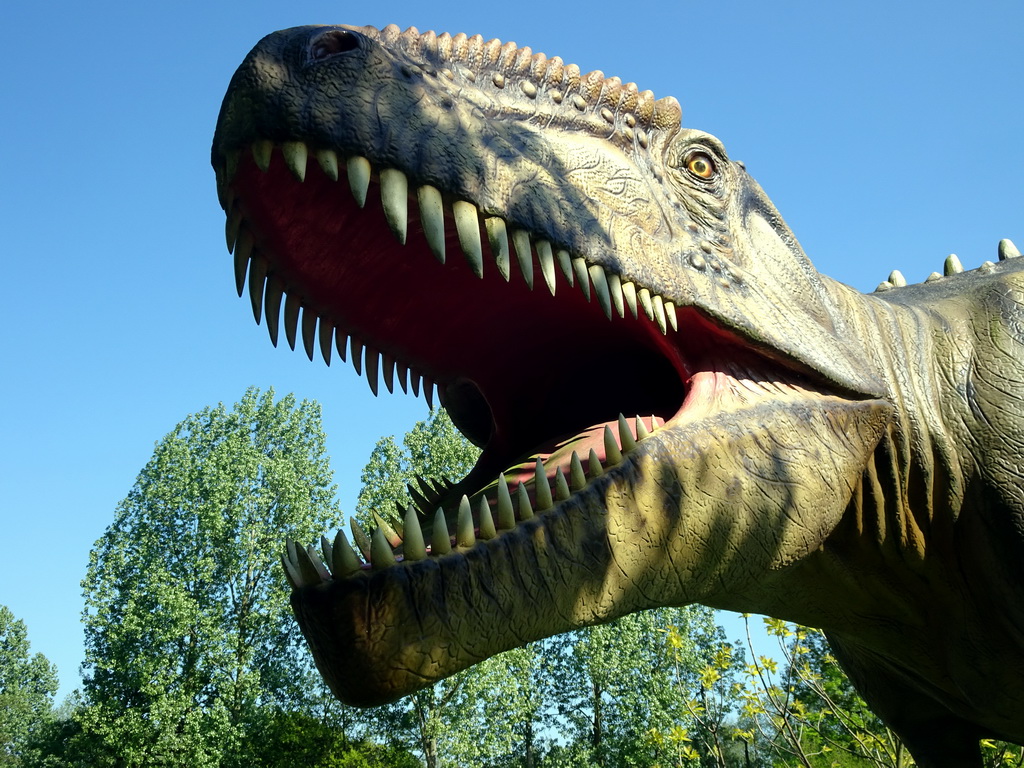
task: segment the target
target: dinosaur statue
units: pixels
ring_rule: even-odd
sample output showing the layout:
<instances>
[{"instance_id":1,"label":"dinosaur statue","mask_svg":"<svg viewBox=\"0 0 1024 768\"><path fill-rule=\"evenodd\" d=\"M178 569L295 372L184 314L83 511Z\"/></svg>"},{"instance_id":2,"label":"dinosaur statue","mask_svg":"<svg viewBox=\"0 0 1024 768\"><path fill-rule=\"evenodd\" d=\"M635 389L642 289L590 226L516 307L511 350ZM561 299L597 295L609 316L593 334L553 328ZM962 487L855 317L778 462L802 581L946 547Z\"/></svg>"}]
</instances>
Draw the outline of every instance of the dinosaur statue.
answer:
<instances>
[{"instance_id":1,"label":"dinosaur statue","mask_svg":"<svg viewBox=\"0 0 1024 768\"><path fill-rule=\"evenodd\" d=\"M289 542L285 560L295 613L322 674L340 700L365 707L391 701L508 648L649 607L692 603L762 613L824 629L844 668L870 705L901 736L921 766L981 766L979 738L1024 742L1024 260L1009 240L999 242L999 260L966 273L954 256L922 285L907 285L897 272L869 296L818 274L767 196L715 137L682 126L678 102L498 40L387 28L332 26L288 29L263 38L236 71L221 109L212 154L239 294L246 290L276 345L282 324L289 345L349 360L371 384L437 398L482 456L468 477L451 485L422 485L403 521L322 542L322 553Z\"/></svg>"}]
</instances>

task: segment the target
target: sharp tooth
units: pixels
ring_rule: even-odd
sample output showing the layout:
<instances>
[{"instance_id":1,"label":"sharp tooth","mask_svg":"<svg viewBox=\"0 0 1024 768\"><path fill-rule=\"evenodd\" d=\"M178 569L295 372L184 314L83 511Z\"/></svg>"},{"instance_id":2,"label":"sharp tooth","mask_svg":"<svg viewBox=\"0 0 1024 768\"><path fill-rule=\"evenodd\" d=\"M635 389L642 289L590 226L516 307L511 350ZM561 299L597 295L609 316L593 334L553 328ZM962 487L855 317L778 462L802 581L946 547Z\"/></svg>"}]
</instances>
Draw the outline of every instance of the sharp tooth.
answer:
<instances>
[{"instance_id":1,"label":"sharp tooth","mask_svg":"<svg viewBox=\"0 0 1024 768\"><path fill-rule=\"evenodd\" d=\"M593 284L595 294L602 309L609 320L612 320L612 313L611 298L606 275L604 268L598 265L591 265L588 269L590 279Z\"/></svg>"},{"instance_id":2,"label":"sharp tooth","mask_svg":"<svg viewBox=\"0 0 1024 768\"><path fill-rule=\"evenodd\" d=\"M893 270L890 275L887 281L896 287L905 287L907 283L905 278L899 270Z\"/></svg>"},{"instance_id":3,"label":"sharp tooth","mask_svg":"<svg viewBox=\"0 0 1024 768\"><path fill-rule=\"evenodd\" d=\"M314 350L316 343L316 335L318 315L308 307L303 308L301 327L304 350L310 362L314 359Z\"/></svg>"},{"instance_id":4,"label":"sharp tooth","mask_svg":"<svg viewBox=\"0 0 1024 768\"><path fill-rule=\"evenodd\" d=\"M315 156L318 163L325 175L333 181L338 181L339 175L338 157L334 150L326 149L322 149L315 152Z\"/></svg>"},{"instance_id":5,"label":"sharp tooth","mask_svg":"<svg viewBox=\"0 0 1024 768\"><path fill-rule=\"evenodd\" d=\"M638 416L635 418L636 428L636 435L637 441L641 441L649 436L649 432L644 421Z\"/></svg>"},{"instance_id":6,"label":"sharp tooth","mask_svg":"<svg viewBox=\"0 0 1024 768\"><path fill-rule=\"evenodd\" d=\"M371 167L369 161L363 156L354 156L347 159L346 166L348 179L351 191L359 207L365 207L367 194L371 173Z\"/></svg>"},{"instance_id":7,"label":"sharp tooth","mask_svg":"<svg viewBox=\"0 0 1024 768\"><path fill-rule=\"evenodd\" d=\"M451 552L451 542L443 509L439 508L436 513L432 533L431 552L435 555L443 555Z\"/></svg>"},{"instance_id":8,"label":"sharp tooth","mask_svg":"<svg viewBox=\"0 0 1024 768\"><path fill-rule=\"evenodd\" d=\"M640 304L648 318L651 320L655 320L655 314L650 292L648 288L640 288L638 291L638 297L640 301Z\"/></svg>"},{"instance_id":9,"label":"sharp tooth","mask_svg":"<svg viewBox=\"0 0 1024 768\"><path fill-rule=\"evenodd\" d=\"M406 510L404 521L404 533L405 537L403 549L405 561L417 561L425 559L427 555L421 527L415 510L411 507Z\"/></svg>"},{"instance_id":10,"label":"sharp tooth","mask_svg":"<svg viewBox=\"0 0 1024 768\"><path fill-rule=\"evenodd\" d=\"M417 509L425 509L431 505L428 496L430 494L425 494L411 484L407 484L406 488L409 495Z\"/></svg>"},{"instance_id":11,"label":"sharp tooth","mask_svg":"<svg viewBox=\"0 0 1024 768\"><path fill-rule=\"evenodd\" d=\"M340 359L345 363L347 360L347 351L348 335L338 328L335 329L335 347Z\"/></svg>"},{"instance_id":12,"label":"sharp tooth","mask_svg":"<svg viewBox=\"0 0 1024 768\"><path fill-rule=\"evenodd\" d=\"M509 490L504 475L500 475L498 479L497 494L497 522L499 530L510 530L514 528L516 524L515 519L515 514Z\"/></svg>"},{"instance_id":13,"label":"sharp tooth","mask_svg":"<svg viewBox=\"0 0 1024 768\"><path fill-rule=\"evenodd\" d=\"M632 430L624 416L621 413L618 418L618 425L619 441L622 447L622 452L628 452L632 450L636 447L636 441Z\"/></svg>"},{"instance_id":14,"label":"sharp tooth","mask_svg":"<svg viewBox=\"0 0 1024 768\"><path fill-rule=\"evenodd\" d=\"M555 485L554 496L556 501L564 501L571 497L571 493L567 481L561 467L556 469L555 480Z\"/></svg>"},{"instance_id":15,"label":"sharp tooth","mask_svg":"<svg viewBox=\"0 0 1024 768\"><path fill-rule=\"evenodd\" d=\"M554 296L556 291L554 258L551 243L546 240L540 240L535 243L535 248L541 272L551 295Z\"/></svg>"},{"instance_id":16,"label":"sharp tooth","mask_svg":"<svg viewBox=\"0 0 1024 768\"><path fill-rule=\"evenodd\" d=\"M407 235L408 205L408 179L404 173L396 169L385 169L380 172L380 185L381 199L386 220L393 233L400 243L405 244Z\"/></svg>"},{"instance_id":17,"label":"sharp tooth","mask_svg":"<svg viewBox=\"0 0 1024 768\"><path fill-rule=\"evenodd\" d=\"M476 542L471 507L468 497L463 495L459 507L457 523L456 541L456 545L460 547L472 547Z\"/></svg>"},{"instance_id":18,"label":"sharp tooth","mask_svg":"<svg viewBox=\"0 0 1024 768\"><path fill-rule=\"evenodd\" d=\"M410 388L414 397L418 398L420 394L421 375L412 370L410 373Z\"/></svg>"},{"instance_id":19,"label":"sharp tooth","mask_svg":"<svg viewBox=\"0 0 1024 768\"><path fill-rule=\"evenodd\" d=\"M356 373L361 376L363 369L362 365L363 357L363 347L362 342L354 337L350 338L351 362Z\"/></svg>"},{"instance_id":20,"label":"sharp tooth","mask_svg":"<svg viewBox=\"0 0 1024 768\"><path fill-rule=\"evenodd\" d=\"M321 549L323 556L323 561L331 567L333 568L333 547L329 540L322 534L320 538Z\"/></svg>"},{"instance_id":21,"label":"sharp tooth","mask_svg":"<svg viewBox=\"0 0 1024 768\"><path fill-rule=\"evenodd\" d=\"M245 277L248 270L249 260L253 250L253 239L251 234L247 228L243 227L239 235L234 252L234 273L237 293L240 298L243 294L245 285Z\"/></svg>"},{"instance_id":22,"label":"sharp tooth","mask_svg":"<svg viewBox=\"0 0 1024 768\"><path fill-rule=\"evenodd\" d=\"M423 376L422 382L422 386L425 398L429 409L433 411L434 405L433 406L434 391L434 382Z\"/></svg>"},{"instance_id":23,"label":"sharp tooth","mask_svg":"<svg viewBox=\"0 0 1024 768\"><path fill-rule=\"evenodd\" d=\"M588 474L592 479L596 479L602 476L603 470L600 460L595 450L592 448L589 453L588 462Z\"/></svg>"},{"instance_id":24,"label":"sharp tooth","mask_svg":"<svg viewBox=\"0 0 1024 768\"><path fill-rule=\"evenodd\" d=\"M289 550L289 558L292 562L294 568L293 572L298 571L301 586L313 586L331 578L321 564L319 570L315 561L319 560L314 554L311 558L309 551L291 541L291 546ZM321 578L321 569L326 574L326 578Z\"/></svg>"},{"instance_id":25,"label":"sharp tooth","mask_svg":"<svg viewBox=\"0 0 1024 768\"><path fill-rule=\"evenodd\" d=\"M290 141L282 143L282 152L286 165L299 182L303 182L305 178L308 155L308 149L304 142L298 141Z\"/></svg>"},{"instance_id":26,"label":"sharp tooth","mask_svg":"<svg viewBox=\"0 0 1024 768\"><path fill-rule=\"evenodd\" d=\"M311 576L315 575L316 579L313 583L323 583L331 580L331 574L325 566L316 552L314 547L311 545L304 550L306 554L306 563L313 568L312 574L307 571L307 575ZM304 564L300 557L300 567Z\"/></svg>"},{"instance_id":27,"label":"sharp tooth","mask_svg":"<svg viewBox=\"0 0 1024 768\"><path fill-rule=\"evenodd\" d=\"M350 518L350 528L353 536L353 540L363 557L364 561L371 562L371 544L368 536L359 525L355 518Z\"/></svg>"},{"instance_id":28,"label":"sharp tooth","mask_svg":"<svg viewBox=\"0 0 1024 768\"><path fill-rule=\"evenodd\" d=\"M286 548L285 553L281 556L281 560L287 580L294 590L302 587L302 578L297 566L293 559L293 554L295 550L295 545L293 541L288 539L286 543Z\"/></svg>"},{"instance_id":29,"label":"sharp tooth","mask_svg":"<svg viewBox=\"0 0 1024 768\"><path fill-rule=\"evenodd\" d=\"M572 490L577 492L583 490L587 484L587 479L583 469L582 464L577 453L573 451L571 459L570 472L570 480Z\"/></svg>"},{"instance_id":30,"label":"sharp tooth","mask_svg":"<svg viewBox=\"0 0 1024 768\"><path fill-rule=\"evenodd\" d=\"M533 289L533 263L529 236L527 232L523 230L516 229L512 231L512 237L513 245L515 249L518 263L528 288Z\"/></svg>"},{"instance_id":31,"label":"sharp tooth","mask_svg":"<svg viewBox=\"0 0 1024 768\"><path fill-rule=\"evenodd\" d=\"M1021 253L1012 241L1004 238L999 241L998 248L998 257L1001 262L1009 258L1016 258L1021 256Z\"/></svg>"},{"instance_id":32,"label":"sharp tooth","mask_svg":"<svg viewBox=\"0 0 1024 768\"><path fill-rule=\"evenodd\" d=\"M396 531L393 526L386 521L380 514L375 511L371 514L377 524L378 529L382 531L385 539L392 548L396 548L402 544L402 538Z\"/></svg>"},{"instance_id":33,"label":"sharp tooth","mask_svg":"<svg viewBox=\"0 0 1024 768\"><path fill-rule=\"evenodd\" d=\"M365 347L365 374L370 388L375 398L378 394L379 384L379 366L380 356L377 351L369 347Z\"/></svg>"},{"instance_id":34,"label":"sharp tooth","mask_svg":"<svg viewBox=\"0 0 1024 768\"><path fill-rule=\"evenodd\" d=\"M255 322L259 324L261 318L263 297L268 267L268 261L256 251L250 260L249 273L249 292Z\"/></svg>"},{"instance_id":35,"label":"sharp tooth","mask_svg":"<svg viewBox=\"0 0 1024 768\"><path fill-rule=\"evenodd\" d=\"M396 375L398 383L403 393L408 394L409 390L408 381L408 376L409 370L406 364L396 361Z\"/></svg>"},{"instance_id":36,"label":"sharp tooth","mask_svg":"<svg viewBox=\"0 0 1024 768\"><path fill-rule=\"evenodd\" d=\"M297 293L293 292L285 297L284 320L286 339L290 348L294 351L298 327L299 310L301 305L301 301Z\"/></svg>"},{"instance_id":37,"label":"sharp tooth","mask_svg":"<svg viewBox=\"0 0 1024 768\"><path fill-rule=\"evenodd\" d=\"M610 426L606 425L604 431L605 463L609 466L613 466L619 464L622 460L622 455L616 442Z\"/></svg>"},{"instance_id":38,"label":"sharp tooth","mask_svg":"<svg viewBox=\"0 0 1024 768\"><path fill-rule=\"evenodd\" d=\"M586 262L582 257L578 257L572 260L573 268L578 280L580 287L589 302L591 297L590 284Z\"/></svg>"},{"instance_id":39,"label":"sharp tooth","mask_svg":"<svg viewBox=\"0 0 1024 768\"><path fill-rule=\"evenodd\" d=\"M469 202L460 200L453 203L452 209L461 248L474 273L480 278L483 274L483 261L478 210L475 205Z\"/></svg>"},{"instance_id":40,"label":"sharp tooth","mask_svg":"<svg viewBox=\"0 0 1024 768\"><path fill-rule=\"evenodd\" d=\"M489 504L485 496L481 496L478 503L479 533L480 540L488 540L492 539L496 536L496 532Z\"/></svg>"},{"instance_id":41,"label":"sharp tooth","mask_svg":"<svg viewBox=\"0 0 1024 768\"><path fill-rule=\"evenodd\" d=\"M621 285L626 305L634 318L638 318L638 311L636 287L632 282L623 282Z\"/></svg>"},{"instance_id":42,"label":"sharp tooth","mask_svg":"<svg viewBox=\"0 0 1024 768\"><path fill-rule=\"evenodd\" d=\"M273 142L266 140L257 140L252 143L251 149L254 160L259 169L265 172L268 170L271 159L273 148Z\"/></svg>"},{"instance_id":43,"label":"sharp tooth","mask_svg":"<svg viewBox=\"0 0 1024 768\"><path fill-rule=\"evenodd\" d=\"M336 578L339 578L360 570L362 563L350 544L343 530L338 529L332 549L332 570Z\"/></svg>"},{"instance_id":44,"label":"sharp tooth","mask_svg":"<svg viewBox=\"0 0 1024 768\"><path fill-rule=\"evenodd\" d=\"M286 571L294 587L298 588L317 585L321 581L317 570L305 549L298 545L292 540L287 541L287 556Z\"/></svg>"},{"instance_id":45,"label":"sharp tooth","mask_svg":"<svg viewBox=\"0 0 1024 768\"><path fill-rule=\"evenodd\" d=\"M553 505L552 492L546 475L546 471L542 461L539 457L536 461L535 472L536 504L537 511L542 511L548 509Z\"/></svg>"},{"instance_id":46,"label":"sharp tooth","mask_svg":"<svg viewBox=\"0 0 1024 768\"><path fill-rule=\"evenodd\" d=\"M318 333L320 352L325 364L329 366L331 361L332 349L334 345L334 340L333 336L334 329L333 324L325 318L321 318L319 325L319 335Z\"/></svg>"},{"instance_id":47,"label":"sharp tooth","mask_svg":"<svg viewBox=\"0 0 1024 768\"><path fill-rule=\"evenodd\" d=\"M665 311L668 322L673 331L678 331L678 323L676 311L676 308L673 302L667 301L664 304Z\"/></svg>"},{"instance_id":48,"label":"sharp tooth","mask_svg":"<svg viewBox=\"0 0 1024 768\"><path fill-rule=\"evenodd\" d=\"M518 487L517 493L519 516L521 520L530 520L533 516L533 510L525 484L521 483Z\"/></svg>"},{"instance_id":49,"label":"sharp tooth","mask_svg":"<svg viewBox=\"0 0 1024 768\"><path fill-rule=\"evenodd\" d=\"M394 394L394 376L396 363L393 356L389 354L383 354L382 357L383 368L382 369L385 386L389 393Z\"/></svg>"},{"instance_id":50,"label":"sharp tooth","mask_svg":"<svg viewBox=\"0 0 1024 768\"><path fill-rule=\"evenodd\" d=\"M264 316L272 345L277 346L281 304L283 297L283 284L278 276L271 274L267 280L264 297Z\"/></svg>"},{"instance_id":51,"label":"sharp tooth","mask_svg":"<svg viewBox=\"0 0 1024 768\"><path fill-rule=\"evenodd\" d=\"M663 334L667 334L667 322L663 300L660 295L653 295L651 299L654 311L654 318Z\"/></svg>"},{"instance_id":52,"label":"sharp tooth","mask_svg":"<svg viewBox=\"0 0 1024 768\"><path fill-rule=\"evenodd\" d=\"M421 225L429 247L441 264L445 264L445 248L444 213L441 192L436 188L429 185L423 185L417 191L417 197L420 211Z\"/></svg>"},{"instance_id":53,"label":"sharp tooth","mask_svg":"<svg viewBox=\"0 0 1024 768\"><path fill-rule=\"evenodd\" d=\"M386 540L381 528L376 528L373 533L371 544L371 566L376 570L396 565L396 561L393 550Z\"/></svg>"},{"instance_id":54,"label":"sharp tooth","mask_svg":"<svg viewBox=\"0 0 1024 768\"><path fill-rule=\"evenodd\" d=\"M574 276L572 259L567 250L559 249L556 254L559 266L569 285L573 286L575 282Z\"/></svg>"},{"instance_id":55,"label":"sharp tooth","mask_svg":"<svg viewBox=\"0 0 1024 768\"><path fill-rule=\"evenodd\" d=\"M612 304L616 312L619 317L625 317L625 311L621 280L618 274L612 273L607 276L607 282Z\"/></svg>"},{"instance_id":56,"label":"sharp tooth","mask_svg":"<svg viewBox=\"0 0 1024 768\"><path fill-rule=\"evenodd\" d=\"M232 213L226 217L225 226L225 235L227 248L229 252L233 252L237 242L242 222L242 216L240 212L236 211L232 211Z\"/></svg>"},{"instance_id":57,"label":"sharp tooth","mask_svg":"<svg viewBox=\"0 0 1024 768\"><path fill-rule=\"evenodd\" d=\"M510 279L510 253L506 225L503 219L492 215L484 220L485 227L492 255L499 273L507 283Z\"/></svg>"}]
</instances>

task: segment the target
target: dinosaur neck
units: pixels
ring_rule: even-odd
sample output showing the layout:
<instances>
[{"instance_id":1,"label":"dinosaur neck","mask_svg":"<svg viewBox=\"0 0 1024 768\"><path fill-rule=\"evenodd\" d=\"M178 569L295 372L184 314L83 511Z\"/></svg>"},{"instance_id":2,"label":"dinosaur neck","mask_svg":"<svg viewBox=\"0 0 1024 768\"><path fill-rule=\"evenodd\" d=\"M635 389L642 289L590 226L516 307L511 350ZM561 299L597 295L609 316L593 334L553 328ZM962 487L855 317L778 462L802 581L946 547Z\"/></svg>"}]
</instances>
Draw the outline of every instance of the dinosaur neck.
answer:
<instances>
[{"instance_id":1,"label":"dinosaur neck","mask_svg":"<svg viewBox=\"0 0 1024 768\"><path fill-rule=\"evenodd\" d=\"M937 570L937 551L953 546L953 531L965 502L965 489L974 464L973 457L959 454L949 437L963 417L954 407L963 400L950 392L958 384L950 371L965 371L972 347L950 329L959 319L943 315L940 306L903 305L862 294L842 284L823 278L838 310L848 322L848 330L861 340L886 384L886 397L895 407L895 416L867 463L853 495L838 524L816 552L754 586L755 594L736 596L737 604L724 607L761 612L836 631L858 631L867 615L884 615L903 626L925 625L923 593L933 589L935 580L947 578ZM895 573L902 574L900 583L893 583ZM830 583L828 591L815 587Z\"/></svg>"}]
</instances>

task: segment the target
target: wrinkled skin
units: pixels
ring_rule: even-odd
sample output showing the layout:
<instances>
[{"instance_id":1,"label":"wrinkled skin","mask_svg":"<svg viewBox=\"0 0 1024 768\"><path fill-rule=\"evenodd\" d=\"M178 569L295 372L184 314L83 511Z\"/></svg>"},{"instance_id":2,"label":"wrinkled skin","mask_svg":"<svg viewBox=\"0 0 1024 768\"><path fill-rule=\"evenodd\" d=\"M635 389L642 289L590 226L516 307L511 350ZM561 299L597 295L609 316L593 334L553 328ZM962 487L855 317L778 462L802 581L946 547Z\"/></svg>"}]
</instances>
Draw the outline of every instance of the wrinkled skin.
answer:
<instances>
[{"instance_id":1,"label":"wrinkled skin","mask_svg":"<svg viewBox=\"0 0 1024 768\"><path fill-rule=\"evenodd\" d=\"M678 104L515 46L386 28L308 27L277 32L260 42L234 75L218 123L212 155L241 294L246 275L257 321L264 314L275 344L281 321L292 346L300 332L308 354L349 353L371 381L436 392L464 434L484 449L476 469L453 487L422 491L422 513L406 515L403 531L354 532L360 559L340 536L322 555L290 545L286 562L296 615L323 676L341 700L365 706L387 702L519 644L649 607L690 603L769 614L823 629L858 689L925 766L980 765L980 737L1024 742L1024 493L1021 482L1024 259L1004 240L998 265L865 296L818 274L763 191L712 136L681 126ZM617 414L655 414L641 422Z\"/></svg>"}]
</instances>

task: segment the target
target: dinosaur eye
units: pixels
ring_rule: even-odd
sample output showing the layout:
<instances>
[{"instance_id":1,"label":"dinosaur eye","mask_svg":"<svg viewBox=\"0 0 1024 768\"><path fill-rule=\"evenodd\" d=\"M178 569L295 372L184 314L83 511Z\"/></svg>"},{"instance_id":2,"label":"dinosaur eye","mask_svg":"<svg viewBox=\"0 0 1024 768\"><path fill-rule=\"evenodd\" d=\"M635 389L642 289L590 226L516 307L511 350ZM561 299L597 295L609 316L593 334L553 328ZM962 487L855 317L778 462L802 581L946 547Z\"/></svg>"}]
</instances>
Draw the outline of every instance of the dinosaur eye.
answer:
<instances>
[{"instance_id":1,"label":"dinosaur eye","mask_svg":"<svg viewBox=\"0 0 1024 768\"><path fill-rule=\"evenodd\" d=\"M685 161L686 168L692 174L702 179L710 179L716 174L716 167L711 157L707 154L699 150L688 155Z\"/></svg>"}]
</instances>

